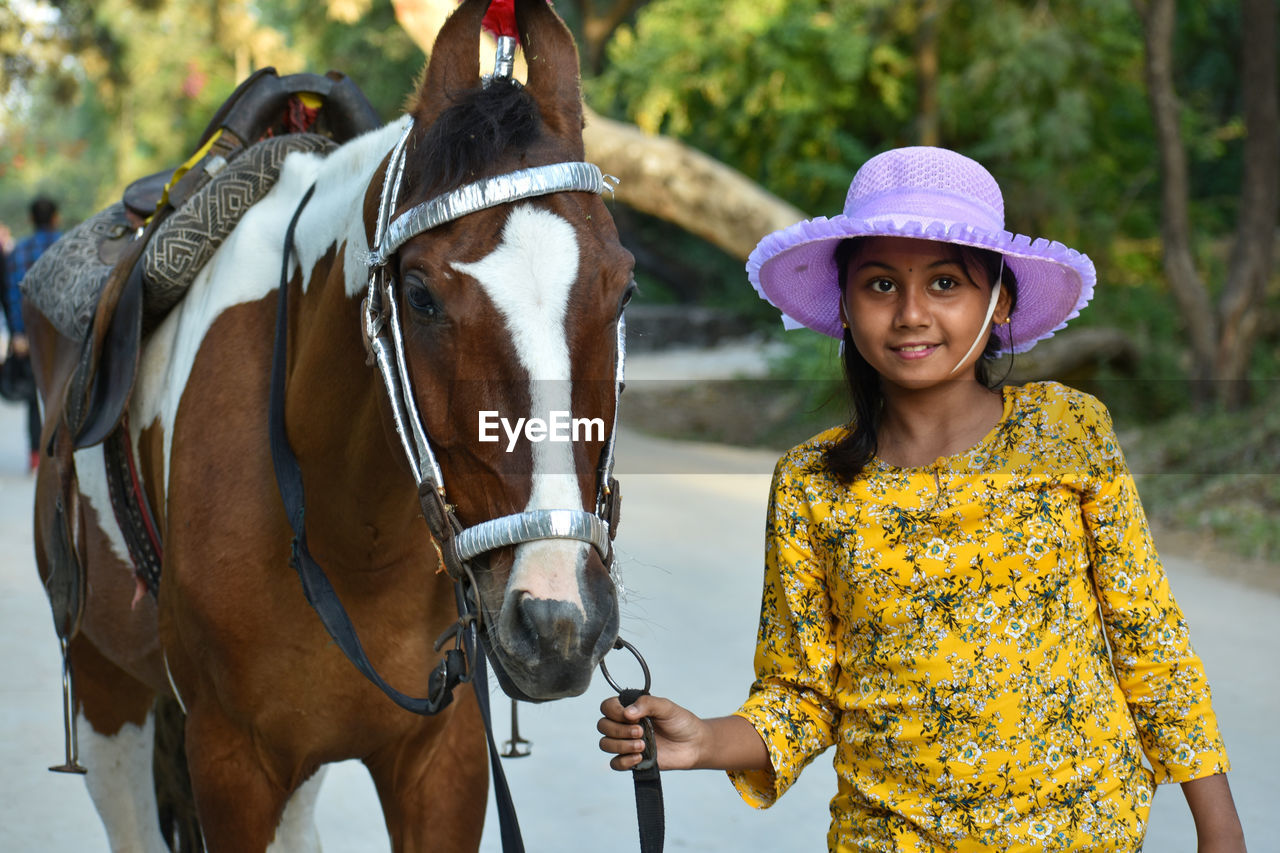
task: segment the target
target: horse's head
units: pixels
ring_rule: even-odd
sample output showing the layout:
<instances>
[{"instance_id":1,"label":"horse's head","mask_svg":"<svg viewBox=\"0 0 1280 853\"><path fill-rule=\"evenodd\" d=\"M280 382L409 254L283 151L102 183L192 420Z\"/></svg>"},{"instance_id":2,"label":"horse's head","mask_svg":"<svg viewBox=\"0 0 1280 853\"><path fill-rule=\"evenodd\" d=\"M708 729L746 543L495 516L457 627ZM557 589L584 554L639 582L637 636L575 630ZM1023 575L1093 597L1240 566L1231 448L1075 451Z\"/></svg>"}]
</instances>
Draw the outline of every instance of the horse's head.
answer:
<instances>
[{"instance_id":1,"label":"horse's head","mask_svg":"<svg viewBox=\"0 0 1280 853\"><path fill-rule=\"evenodd\" d=\"M623 248L599 193L558 183L559 171L537 173L562 188L479 209L458 201L465 214L404 240L386 266L394 280L408 380L450 502L464 528L512 515L515 526L525 525L537 510L573 510L577 521L600 510L601 463L610 455L615 418L618 324L632 285L632 257ZM494 178L537 167L582 161L582 117L576 49L569 32L544 0L517 2L517 21L529 71L525 86L504 78L481 81L478 58L481 22L489 0L467 0L441 30L412 110L413 125L405 140L403 185L394 199L394 218L463 187L483 192L496 186ZM618 631L618 603L598 525L595 546L576 538L544 538L487 548L472 561L487 647L504 689L522 698L544 700L582 693ZM375 184L365 204L368 214L379 204Z\"/></svg>"}]
</instances>

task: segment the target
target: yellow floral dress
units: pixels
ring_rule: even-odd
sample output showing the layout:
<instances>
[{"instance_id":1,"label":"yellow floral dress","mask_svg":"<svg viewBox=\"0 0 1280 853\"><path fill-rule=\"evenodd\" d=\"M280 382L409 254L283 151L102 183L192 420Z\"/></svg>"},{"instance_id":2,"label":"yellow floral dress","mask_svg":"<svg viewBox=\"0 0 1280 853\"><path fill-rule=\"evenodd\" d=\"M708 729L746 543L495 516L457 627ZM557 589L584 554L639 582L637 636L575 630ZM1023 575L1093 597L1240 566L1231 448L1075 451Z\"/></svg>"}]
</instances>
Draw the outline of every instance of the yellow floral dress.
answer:
<instances>
[{"instance_id":1,"label":"yellow floral dress","mask_svg":"<svg viewBox=\"0 0 1280 853\"><path fill-rule=\"evenodd\" d=\"M1140 502L1104 407L1094 398L1054 382L1003 389L1003 414L996 428L971 450L920 468L894 468L874 458L851 487L841 486L826 469L822 454L844 428L830 429L785 454L775 472L767 528L765 581L756 662L757 679L739 714L750 720L769 747L773 770L729 774L742 797L757 808L772 804L815 756L834 744L838 784L828 841L831 851L1137 850L1142 843L1154 782L1180 782L1228 770L1203 670L1152 543Z\"/></svg>"}]
</instances>

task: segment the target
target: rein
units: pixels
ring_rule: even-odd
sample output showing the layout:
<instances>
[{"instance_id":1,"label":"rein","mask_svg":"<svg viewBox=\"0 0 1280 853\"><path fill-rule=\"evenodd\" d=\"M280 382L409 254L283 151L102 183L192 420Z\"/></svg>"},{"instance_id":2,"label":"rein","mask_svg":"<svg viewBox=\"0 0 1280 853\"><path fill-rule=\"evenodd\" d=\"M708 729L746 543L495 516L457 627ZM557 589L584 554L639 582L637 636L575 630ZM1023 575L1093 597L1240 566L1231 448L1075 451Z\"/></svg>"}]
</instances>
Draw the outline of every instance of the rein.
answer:
<instances>
[{"instance_id":1,"label":"rein","mask_svg":"<svg viewBox=\"0 0 1280 853\"><path fill-rule=\"evenodd\" d=\"M641 760L632 770L632 774L636 805L640 848L641 853L662 853L664 847L665 827L665 814L659 764L657 759L656 736L651 719L647 717L640 719L645 745ZM625 707L632 705L642 696L650 694L651 674L646 661L634 645L618 637L612 647L616 650L626 649L634 656L643 673L644 685L640 688L624 688L613 679L602 658L600 668L605 680L619 695L619 701Z\"/></svg>"}]
</instances>

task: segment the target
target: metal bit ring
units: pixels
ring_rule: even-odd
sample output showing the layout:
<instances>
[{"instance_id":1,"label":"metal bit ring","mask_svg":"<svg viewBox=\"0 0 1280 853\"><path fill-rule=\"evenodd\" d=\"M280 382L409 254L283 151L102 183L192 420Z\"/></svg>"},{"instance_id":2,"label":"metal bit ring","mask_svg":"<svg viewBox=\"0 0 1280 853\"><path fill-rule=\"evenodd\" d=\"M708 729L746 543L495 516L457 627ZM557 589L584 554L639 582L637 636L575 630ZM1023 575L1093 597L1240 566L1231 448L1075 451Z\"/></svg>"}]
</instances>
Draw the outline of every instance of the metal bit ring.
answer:
<instances>
[{"instance_id":1,"label":"metal bit ring","mask_svg":"<svg viewBox=\"0 0 1280 853\"><path fill-rule=\"evenodd\" d=\"M648 694L651 686L651 674L646 662L637 649L630 643L618 636L613 646L614 650L625 649L633 655L641 667L644 678L644 686L641 694ZM616 683L610 674L602 657L599 666L608 684L617 692L621 694L624 689Z\"/></svg>"}]
</instances>

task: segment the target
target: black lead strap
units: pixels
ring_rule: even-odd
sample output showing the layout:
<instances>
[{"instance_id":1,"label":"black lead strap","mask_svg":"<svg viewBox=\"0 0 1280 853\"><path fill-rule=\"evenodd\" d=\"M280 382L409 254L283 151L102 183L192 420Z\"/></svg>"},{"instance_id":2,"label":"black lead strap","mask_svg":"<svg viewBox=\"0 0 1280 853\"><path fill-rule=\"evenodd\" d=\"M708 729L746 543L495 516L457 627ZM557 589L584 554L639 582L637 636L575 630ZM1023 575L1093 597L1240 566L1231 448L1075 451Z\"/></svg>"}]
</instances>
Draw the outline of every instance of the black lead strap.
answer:
<instances>
[{"instance_id":1,"label":"black lead strap","mask_svg":"<svg viewBox=\"0 0 1280 853\"><path fill-rule=\"evenodd\" d=\"M641 720L644 731L645 748L642 761L632 770L636 804L639 836L641 853L661 853L664 844L665 826L664 804L653 730L651 721L647 717ZM625 708L638 700L645 692L628 688L620 693L620 701Z\"/></svg>"},{"instance_id":2,"label":"black lead strap","mask_svg":"<svg viewBox=\"0 0 1280 853\"><path fill-rule=\"evenodd\" d=\"M367 657L354 626L321 566L313 559L307 544L305 522L305 495L301 469L287 437L284 412L287 357L289 264L293 254L295 228L315 189L314 183L305 193L293 215L285 235L272 363L269 426L273 465L284 508L293 534L291 562L299 577L306 598L319 617L327 633L360 672L402 708L420 715L434 715L451 703L453 687L474 677L473 687L484 723L493 777L503 848L508 853L525 853L513 802L493 737L485 657L472 619L457 633L458 641L430 675L428 698L416 698L403 693L384 681ZM474 605L456 585L460 617L474 613ZM473 673L467 674L467 662L472 662Z\"/></svg>"},{"instance_id":3,"label":"black lead strap","mask_svg":"<svg viewBox=\"0 0 1280 853\"><path fill-rule=\"evenodd\" d=\"M645 746L641 762L632 769L632 775L635 795L640 846L641 853L662 853L665 834L665 813L654 731L651 720L646 716L641 721ZM618 637L614 645L615 650L625 649L634 655L643 671L645 685L641 688L622 688L613 679L603 661L599 665L608 684L619 693L619 700L624 708L633 704L641 697L649 694L651 683L651 674L644 659L632 644Z\"/></svg>"}]
</instances>

